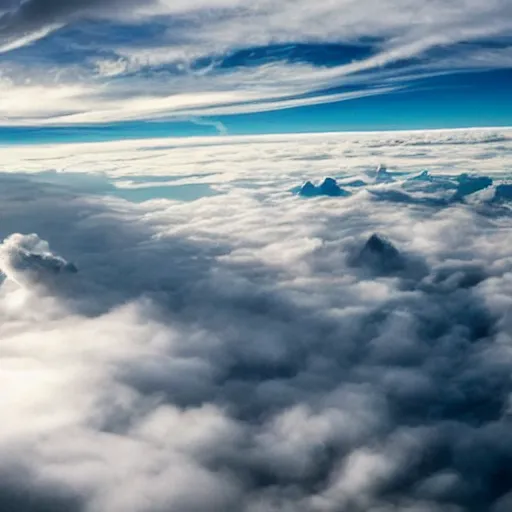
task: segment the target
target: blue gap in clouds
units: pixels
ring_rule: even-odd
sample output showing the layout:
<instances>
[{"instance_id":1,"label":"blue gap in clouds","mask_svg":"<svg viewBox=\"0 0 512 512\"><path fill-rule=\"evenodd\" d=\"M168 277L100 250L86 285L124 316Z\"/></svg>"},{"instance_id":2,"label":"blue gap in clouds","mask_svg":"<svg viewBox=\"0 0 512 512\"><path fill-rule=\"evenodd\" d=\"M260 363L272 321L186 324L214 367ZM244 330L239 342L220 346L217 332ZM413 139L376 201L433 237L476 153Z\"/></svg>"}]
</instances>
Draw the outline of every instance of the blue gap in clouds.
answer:
<instances>
[{"instance_id":1,"label":"blue gap in clouds","mask_svg":"<svg viewBox=\"0 0 512 512\"><path fill-rule=\"evenodd\" d=\"M132 122L122 122L103 124L77 125L40 127L11 126L0 126L0 145L40 144L86 142L96 142L129 139L176 137L209 136L218 134L217 130L212 126L197 125L190 122L165 122L136 121Z\"/></svg>"},{"instance_id":2,"label":"blue gap in clouds","mask_svg":"<svg viewBox=\"0 0 512 512\"><path fill-rule=\"evenodd\" d=\"M218 55L214 54L201 57L190 63L190 70L199 71L209 68L222 72L245 67L256 67L274 63L302 64L309 64L313 66L332 67L349 63L355 60L365 59L375 53L374 40L351 44L347 43L343 44L297 43L276 44L265 46L257 46L240 49L226 55ZM176 71L174 64L165 64L151 68L152 72L169 71Z\"/></svg>"},{"instance_id":3,"label":"blue gap in clouds","mask_svg":"<svg viewBox=\"0 0 512 512\"><path fill-rule=\"evenodd\" d=\"M492 39L485 38L477 39L470 41L462 41L444 46L435 46L423 54L423 59L433 61L454 55L469 53L481 50L508 50L512 49L512 35L510 36L506 36L496 37Z\"/></svg>"},{"instance_id":4,"label":"blue gap in clouds","mask_svg":"<svg viewBox=\"0 0 512 512\"><path fill-rule=\"evenodd\" d=\"M180 176L145 176L127 177L123 179L143 186L136 188L119 187L115 181L102 174L91 173L44 171L33 175L20 174L30 181L55 185L72 192L78 192L85 194L109 196L118 197L134 203L139 203L155 199L165 199L179 201L191 201L220 194L206 183L187 183L176 185L171 183L179 179L192 178L198 175Z\"/></svg>"},{"instance_id":5,"label":"blue gap in clouds","mask_svg":"<svg viewBox=\"0 0 512 512\"><path fill-rule=\"evenodd\" d=\"M417 66L423 66L427 69L441 73L446 72L454 73L475 70L472 66L468 69L465 69L462 63L476 53L490 51L489 56L486 55L487 61L482 59L482 66L476 73L501 67L494 62L488 59L493 56L493 52L503 50L508 51L512 51L512 36L502 36L502 37L491 39L477 39L469 42L463 41L446 45L435 46L417 55L401 58L387 63L381 66L381 70L392 71L404 71L405 73ZM454 57L457 59L458 63L456 68L443 66L443 62ZM352 74L355 76L366 73L364 71ZM437 67L436 68L436 64L441 64Z\"/></svg>"},{"instance_id":6,"label":"blue gap in clouds","mask_svg":"<svg viewBox=\"0 0 512 512\"><path fill-rule=\"evenodd\" d=\"M194 63L194 67L198 69L214 64L218 69L229 69L241 67L255 67L275 62L298 63L306 63L314 66L331 67L347 64L356 61L366 59L378 53L385 40L377 38L365 38L353 43L287 43L250 47L238 50L221 58L207 57L199 59ZM420 56L405 58L385 64L382 69L403 69L415 64L431 62L441 58L445 58L456 52L467 52L484 49L495 50L508 48L512 41L512 37L503 37L491 40L485 39L474 41L470 43L461 42L453 45L436 47L429 50Z\"/></svg>"},{"instance_id":7,"label":"blue gap in clouds","mask_svg":"<svg viewBox=\"0 0 512 512\"><path fill-rule=\"evenodd\" d=\"M365 131L380 130L454 128L496 126L512 126L512 101L510 101L510 84L512 84L512 69L502 69L477 73L459 73L428 78L417 82L415 87L396 92L344 101L250 114L227 116L219 118L231 134L284 133L336 131Z\"/></svg>"},{"instance_id":8,"label":"blue gap in clouds","mask_svg":"<svg viewBox=\"0 0 512 512\"><path fill-rule=\"evenodd\" d=\"M273 62L305 63L317 66L333 67L369 57L374 51L373 44L350 44L346 43L330 44L311 44L278 44L248 48L237 51L223 58L219 66L223 69L258 66Z\"/></svg>"}]
</instances>

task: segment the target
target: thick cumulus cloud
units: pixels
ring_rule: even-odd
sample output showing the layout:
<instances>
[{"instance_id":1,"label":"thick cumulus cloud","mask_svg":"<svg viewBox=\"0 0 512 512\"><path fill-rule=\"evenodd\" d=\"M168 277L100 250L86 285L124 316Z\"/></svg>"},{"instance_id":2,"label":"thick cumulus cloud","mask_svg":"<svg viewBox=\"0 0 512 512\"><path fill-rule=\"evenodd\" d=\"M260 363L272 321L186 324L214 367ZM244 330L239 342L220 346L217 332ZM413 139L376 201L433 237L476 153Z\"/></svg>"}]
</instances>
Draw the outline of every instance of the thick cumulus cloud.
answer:
<instances>
[{"instance_id":1,"label":"thick cumulus cloud","mask_svg":"<svg viewBox=\"0 0 512 512\"><path fill-rule=\"evenodd\" d=\"M0 246L0 269L6 277L20 284L25 284L29 286L34 282L49 279L51 282L56 274L71 273L77 273L76 267L62 258L51 253L47 242L40 239L36 234L24 235L16 233L6 238Z\"/></svg>"},{"instance_id":2,"label":"thick cumulus cloud","mask_svg":"<svg viewBox=\"0 0 512 512\"><path fill-rule=\"evenodd\" d=\"M162 198L136 203L99 193L82 174L73 181L70 170L84 171L93 148L54 147L18 153L20 171L27 159L31 173L0 174L0 262L3 278L0 288L0 415L0 509L26 512L82 511L89 512L224 511L387 512L507 511L512 499L512 436L510 426L512 277L510 206L503 191L498 202L484 195L506 185L509 156L492 175L493 186L456 199L435 204L378 197L378 189L405 191L412 197L443 193L431 181L449 182L452 197L463 173L487 175L489 162L478 158L472 170L435 159L436 168L427 175L409 154L416 142L436 135L399 135L399 159L387 136L358 139L351 148L353 158L336 177L340 186L360 181L349 196L302 198L290 192L299 177L317 181L340 165L319 157L327 150L321 137L305 147L295 139L273 142L278 175L254 160L264 142L240 142L202 149L224 154L218 170L206 175L188 174L186 156L193 152L156 143L133 143L136 156L160 154L161 175L172 167L190 184L206 179L221 193L189 202ZM141 185L144 163L121 146L104 145L104 170L111 155L112 177ZM378 150L394 162L386 171L393 180L379 181L368 152ZM58 156L68 174L41 172ZM489 152L488 142L475 142L458 153L478 151ZM422 148L433 157L451 150L434 146ZM295 147L294 158L285 163L281 153ZM148 181L168 183L155 170ZM505 132L498 143L511 150ZM4 165L14 154L3 149ZM465 134L442 136L461 141ZM225 175L226 163L237 167Z\"/></svg>"}]
</instances>

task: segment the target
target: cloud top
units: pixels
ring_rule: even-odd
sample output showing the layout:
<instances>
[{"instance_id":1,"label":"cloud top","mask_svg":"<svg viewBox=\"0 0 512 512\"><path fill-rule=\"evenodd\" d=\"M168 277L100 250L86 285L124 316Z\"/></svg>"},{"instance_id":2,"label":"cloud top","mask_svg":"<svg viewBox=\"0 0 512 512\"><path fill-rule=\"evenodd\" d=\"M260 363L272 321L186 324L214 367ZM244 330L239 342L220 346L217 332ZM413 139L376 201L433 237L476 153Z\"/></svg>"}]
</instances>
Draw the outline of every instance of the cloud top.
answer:
<instances>
[{"instance_id":1,"label":"cloud top","mask_svg":"<svg viewBox=\"0 0 512 512\"><path fill-rule=\"evenodd\" d=\"M6 238L0 245L0 271L9 279L11 279L20 284L28 285L44 281L47 279L52 279L59 274L73 274L78 271L76 266L72 263L68 262L63 258L51 252L48 244L45 240L41 240L37 234L27 234L13 233Z\"/></svg>"}]
</instances>

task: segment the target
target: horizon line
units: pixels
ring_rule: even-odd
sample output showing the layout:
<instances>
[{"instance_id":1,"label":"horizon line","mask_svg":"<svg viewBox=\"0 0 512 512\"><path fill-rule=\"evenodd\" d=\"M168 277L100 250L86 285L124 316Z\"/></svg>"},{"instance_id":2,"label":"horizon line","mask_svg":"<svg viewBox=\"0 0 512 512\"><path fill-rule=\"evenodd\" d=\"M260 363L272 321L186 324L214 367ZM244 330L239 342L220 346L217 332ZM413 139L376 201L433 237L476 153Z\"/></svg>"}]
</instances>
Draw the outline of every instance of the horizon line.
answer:
<instances>
[{"instance_id":1,"label":"horizon line","mask_svg":"<svg viewBox=\"0 0 512 512\"><path fill-rule=\"evenodd\" d=\"M141 143L150 145L156 142L171 141L185 145L190 144L211 142L213 145L245 140L259 140L284 138L291 139L296 138L344 135L359 135L402 134L434 133L491 131L495 130L504 131L512 131L512 125L496 126L444 128L432 128L361 130L340 130L301 132L264 133L254 134L238 134L220 133L209 135L193 135L146 137L122 137L105 140L86 140L82 141L72 140L48 141L40 142L34 141L6 143L0 142L0 149L16 146L34 146L47 147L59 145L101 145L125 143ZM0 128L8 128L1 125Z\"/></svg>"}]
</instances>

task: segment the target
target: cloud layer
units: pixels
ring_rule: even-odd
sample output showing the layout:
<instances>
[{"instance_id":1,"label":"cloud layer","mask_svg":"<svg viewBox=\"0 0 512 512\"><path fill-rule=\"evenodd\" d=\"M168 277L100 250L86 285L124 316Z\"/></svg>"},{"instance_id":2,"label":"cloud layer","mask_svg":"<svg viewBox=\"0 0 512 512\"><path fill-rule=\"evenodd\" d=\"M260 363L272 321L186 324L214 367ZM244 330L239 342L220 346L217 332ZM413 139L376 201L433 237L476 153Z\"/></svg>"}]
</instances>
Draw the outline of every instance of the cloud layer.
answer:
<instances>
[{"instance_id":1,"label":"cloud layer","mask_svg":"<svg viewBox=\"0 0 512 512\"><path fill-rule=\"evenodd\" d=\"M333 135L288 138L231 139L212 146L203 141L158 141L0 150L5 173L0 175L0 268L4 276L0 289L0 414L0 509L36 512L276 511L335 512L407 510L413 512L506 511L512 501L510 411L512 267L509 197L494 203L485 194L507 184L511 145L508 131L354 135L349 141ZM133 204L98 189L98 180L107 179L124 185L207 181L221 193L189 202L161 198ZM396 191L417 199L444 191L432 188L428 177L457 186L456 175L479 172L493 177L492 187L449 202L399 201L376 193ZM317 180L334 174L340 184L364 181L350 196L301 198L290 190L305 179ZM375 182L375 159L386 161L393 181ZM107 177L81 173L91 166L90 155L100 158ZM197 159L217 158L203 169L187 159L193 153ZM424 159L433 161L429 174L422 174ZM344 160L333 158L342 150Z\"/></svg>"}]
</instances>

